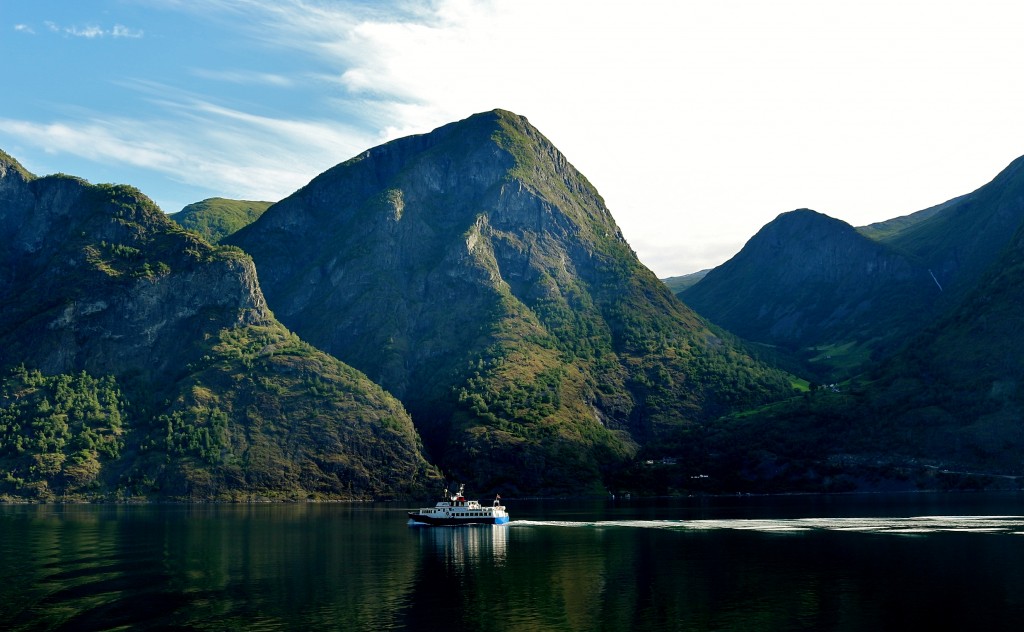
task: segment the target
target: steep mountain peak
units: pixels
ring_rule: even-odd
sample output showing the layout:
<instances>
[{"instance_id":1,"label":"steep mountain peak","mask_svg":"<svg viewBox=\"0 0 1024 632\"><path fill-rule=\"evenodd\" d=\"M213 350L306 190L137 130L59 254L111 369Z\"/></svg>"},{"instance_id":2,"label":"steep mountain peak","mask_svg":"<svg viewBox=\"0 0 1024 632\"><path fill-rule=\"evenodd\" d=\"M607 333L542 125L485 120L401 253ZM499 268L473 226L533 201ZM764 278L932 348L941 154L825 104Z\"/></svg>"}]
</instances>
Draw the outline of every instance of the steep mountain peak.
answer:
<instances>
[{"instance_id":1,"label":"steep mountain peak","mask_svg":"<svg viewBox=\"0 0 1024 632\"><path fill-rule=\"evenodd\" d=\"M757 260L759 266L771 262L772 266L763 268L761 273L773 276L780 284L799 285L811 278L826 277L841 273L843 268L856 263L847 261L854 252L878 254L887 250L858 233L855 228L845 222L809 209L799 209L781 214L755 234L736 257L708 274L702 284L712 285L715 279L728 269Z\"/></svg>"},{"instance_id":2,"label":"steep mountain peak","mask_svg":"<svg viewBox=\"0 0 1024 632\"><path fill-rule=\"evenodd\" d=\"M27 184L36 177L29 172L14 158L0 150L0 221L11 213L11 209L24 206L29 193Z\"/></svg>"},{"instance_id":3,"label":"steep mountain peak","mask_svg":"<svg viewBox=\"0 0 1024 632\"><path fill-rule=\"evenodd\" d=\"M507 204L499 208L472 199L509 194L507 198L542 198L547 213L565 213L576 228L592 238L610 237L624 243L622 235L596 190L525 117L503 110L491 110L438 128L430 133L399 138L366 151L324 172L290 197L270 209L263 220L264 224L310 230L325 216L358 212L361 221L402 220L405 209L425 208L418 202L429 199L432 220L467 230L485 210L511 219L515 214L528 214L518 219L536 222L537 205ZM333 192L344 187L347 198L340 201ZM245 242L244 229L237 241Z\"/></svg>"},{"instance_id":4,"label":"steep mountain peak","mask_svg":"<svg viewBox=\"0 0 1024 632\"><path fill-rule=\"evenodd\" d=\"M19 175L22 180L26 181L34 179L36 177L28 171L15 159L4 151L0 150L0 180L7 178L10 172Z\"/></svg>"},{"instance_id":5,"label":"steep mountain peak","mask_svg":"<svg viewBox=\"0 0 1024 632\"><path fill-rule=\"evenodd\" d=\"M790 211L781 213L775 220L787 219L790 220L797 219L801 219L810 221L819 220L823 222L835 222L840 221L825 214L809 208L804 207Z\"/></svg>"},{"instance_id":6,"label":"steep mountain peak","mask_svg":"<svg viewBox=\"0 0 1024 632\"><path fill-rule=\"evenodd\" d=\"M599 470L635 453L640 445L651 447L729 408L719 389L710 387L712 366L751 375L750 400L764 401L789 387L779 374L763 370L712 333L636 259L597 191L525 117L495 109L439 128L430 133L398 139L371 149L331 169L270 209L257 221L227 239L253 255L269 306L289 328L364 372L402 400L413 415L437 461L485 489L506 476L519 475L521 489L539 490L574 481L586 486L600 479ZM542 471L545 459L563 469Z\"/></svg>"}]
</instances>

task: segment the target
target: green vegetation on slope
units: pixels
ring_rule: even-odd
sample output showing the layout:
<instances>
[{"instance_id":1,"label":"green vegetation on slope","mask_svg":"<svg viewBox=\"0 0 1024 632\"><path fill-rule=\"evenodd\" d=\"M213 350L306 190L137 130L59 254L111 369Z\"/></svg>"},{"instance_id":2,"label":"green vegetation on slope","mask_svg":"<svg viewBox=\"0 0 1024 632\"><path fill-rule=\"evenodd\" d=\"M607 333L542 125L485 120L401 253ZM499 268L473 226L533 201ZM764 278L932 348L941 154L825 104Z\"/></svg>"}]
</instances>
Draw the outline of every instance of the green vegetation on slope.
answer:
<instances>
[{"instance_id":1,"label":"green vegetation on slope","mask_svg":"<svg viewBox=\"0 0 1024 632\"><path fill-rule=\"evenodd\" d=\"M6 473L0 484L0 494L42 500L133 497L208 500L407 497L420 495L436 474L419 454L419 439L400 404L354 370L306 344L278 325L225 329L188 375L172 389L178 394L160 403L141 397L129 403L115 377L95 379L87 374L49 376L17 366L3 382L0 394L0 470Z\"/></svg>"},{"instance_id":2,"label":"green vegetation on slope","mask_svg":"<svg viewBox=\"0 0 1024 632\"><path fill-rule=\"evenodd\" d=\"M700 271L680 276L666 278L662 280L672 293L677 295L684 290L696 284L706 276L710 269L700 270Z\"/></svg>"},{"instance_id":3,"label":"green vegetation on slope","mask_svg":"<svg viewBox=\"0 0 1024 632\"><path fill-rule=\"evenodd\" d=\"M875 241L885 241L905 230L919 223L928 219L945 208L955 204L960 198L956 198L945 203L907 215L856 228L861 234Z\"/></svg>"},{"instance_id":4,"label":"green vegetation on slope","mask_svg":"<svg viewBox=\"0 0 1024 632\"><path fill-rule=\"evenodd\" d=\"M954 310L918 334L880 367L851 383L817 388L804 395L745 415L737 415L721 421L711 434L702 437L690 458L693 465L714 473L721 488L754 491L841 491L861 488L891 489L1009 487L1024 485L1024 429L1021 424L1024 407L1024 341L1019 332L1019 307L1024 301L1024 230L1019 230L1013 241L971 294Z\"/></svg>"},{"instance_id":5,"label":"green vegetation on slope","mask_svg":"<svg viewBox=\"0 0 1024 632\"><path fill-rule=\"evenodd\" d=\"M499 110L476 115L426 134L391 141L327 171L228 240L253 255L270 306L285 324L307 339L357 367L400 398L412 414L433 458L449 475L482 490L498 488L528 493L596 491L615 470L643 452L674 449L680 432L734 408L764 403L790 392L789 378L752 360L727 339L715 335L636 259L595 188L523 117Z\"/></svg>"},{"instance_id":6,"label":"green vegetation on slope","mask_svg":"<svg viewBox=\"0 0 1024 632\"><path fill-rule=\"evenodd\" d=\"M407 497L423 494L425 482L437 475L420 454L419 438L402 406L362 374L303 342L277 324L222 330L216 344L191 368L191 373L177 385L177 396L154 417L148 429L149 443L160 444L173 461L167 466L143 457L126 473L138 493L147 493L139 481L160 480L161 494L179 497L235 499L255 497L274 498L368 498Z\"/></svg>"},{"instance_id":7,"label":"green vegetation on slope","mask_svg":"<svg viewBox=\"0 0 1024 632\"><path fill-rule=\"evenodd\" d=\"M131 186L91 185L77 178L53 176L30 181L8 180L14 195L2 216L9 247L0 252L0 370L9 373L0 396L0 495L40 500L143 497L182 499L313 498L360 499L418 495L436 472L422 457L419 439L403 406L357 371L300 341L276 322L264 306L250 258L235 247L215 247L169 220L153 203Z\"/></svg>"},{"instance_id":8,"label":"green vegetation on slope","mask_svg":"<svg viewBox=\"0 0 1024 632\"><path fill-rule=\"evenodd\" d=\"M125 445L126 403L114 377L94 378L86 374L47 376L19 365L0 380L0 472L5 473L0 485L0 493L50 499L91 492L100 492L103 488L102 474L105 466L118 460Z\"/></svg>"},{"instance_id":9,"label":"green vegetation on slope","mask_svg":"<svg viewBox=\"0 0 1024 632\"><path fill-rule=\"evenodd\" d=\"M199 233L211 243L219 243L223 238L236 232L258 219L273 203L264 201L235 200L220 198L210 198L184 207L180 212L169 215L170 218L185 228Z\"/></svg>"},{"instance_id":10,"label":"green vegetation on slope","mask_svg":"<svg viewBox=\"0 0 1024 632\"><path fill-rule=\"evenodd\" d=\"M36 177L28 171L16 160L4 151L0 150L0 167L6 167L11 168L17 172L24 180L31 180Z\"/></svg>"}]
</instances>

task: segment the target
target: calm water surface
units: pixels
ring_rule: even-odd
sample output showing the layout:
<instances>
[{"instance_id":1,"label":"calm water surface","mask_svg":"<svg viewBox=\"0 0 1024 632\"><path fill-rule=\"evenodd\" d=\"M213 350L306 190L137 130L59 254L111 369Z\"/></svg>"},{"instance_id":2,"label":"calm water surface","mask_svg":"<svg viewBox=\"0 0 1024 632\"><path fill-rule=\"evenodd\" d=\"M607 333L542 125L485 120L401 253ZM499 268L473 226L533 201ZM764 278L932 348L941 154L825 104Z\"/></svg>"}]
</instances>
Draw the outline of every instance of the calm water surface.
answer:
<instances>
[{"instance_id":1,"label":"calm water surface","mask_svg":"<svg viewBox=\"0 0 1024 632\"><path fill-rule=\"evenodd\" d=\"M1024 495L925 495L761 497L628 501L506 501L513 521L507 526L409 527L403 505L300 504L296 505L0 506L0 630L225 630L782 630L1019 630L1024 620Z\"/></svg>"}]
</instances>

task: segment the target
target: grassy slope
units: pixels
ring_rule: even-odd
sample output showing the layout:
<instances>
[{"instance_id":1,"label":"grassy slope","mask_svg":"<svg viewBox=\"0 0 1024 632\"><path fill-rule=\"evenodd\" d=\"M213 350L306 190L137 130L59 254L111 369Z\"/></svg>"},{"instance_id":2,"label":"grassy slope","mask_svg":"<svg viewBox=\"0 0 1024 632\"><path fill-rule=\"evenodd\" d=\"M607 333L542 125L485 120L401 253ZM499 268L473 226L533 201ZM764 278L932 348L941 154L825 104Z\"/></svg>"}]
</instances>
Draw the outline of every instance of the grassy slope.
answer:
<instances>
[{"instance_id":1,"label":"grassy slope","mask_svg":"<svg viewBox=\"0 0 1024 632\"><path fill-rule=\"evenodd\" d=\"M210 243L218 243L225 237L234 233L257 220L273 203L264 201L250 201L219 198L210 198L184 207L180 212L168 216L185 228L202 234Z\"/></svg>"}]
</instances>

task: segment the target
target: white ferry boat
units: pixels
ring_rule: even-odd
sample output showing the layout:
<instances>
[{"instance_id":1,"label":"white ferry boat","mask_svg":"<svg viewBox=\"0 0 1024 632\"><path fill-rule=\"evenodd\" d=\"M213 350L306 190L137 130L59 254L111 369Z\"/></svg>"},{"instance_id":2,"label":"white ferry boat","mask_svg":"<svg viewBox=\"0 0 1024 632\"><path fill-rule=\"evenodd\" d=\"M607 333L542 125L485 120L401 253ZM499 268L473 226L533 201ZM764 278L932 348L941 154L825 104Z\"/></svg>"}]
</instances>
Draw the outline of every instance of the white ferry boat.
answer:
<instances>
[{"instance_id":1,"label":"white ferry boat","mask_svg":"<svg viewBox=\"0 0 1024 632\"><path fill-rule=\"evenodd\" d=\"M444 490L444 500L437 502L434 507L421 508L416 511L407 512L411 524L436 525L489 524L499 525L509 522L509 516L500 500L500 496L496 496L491 506L483 506L477 501L467 501L464 495L464 485L460 485L458 493L450 496L448 490Z\"/></svg>"}]
</instances>

